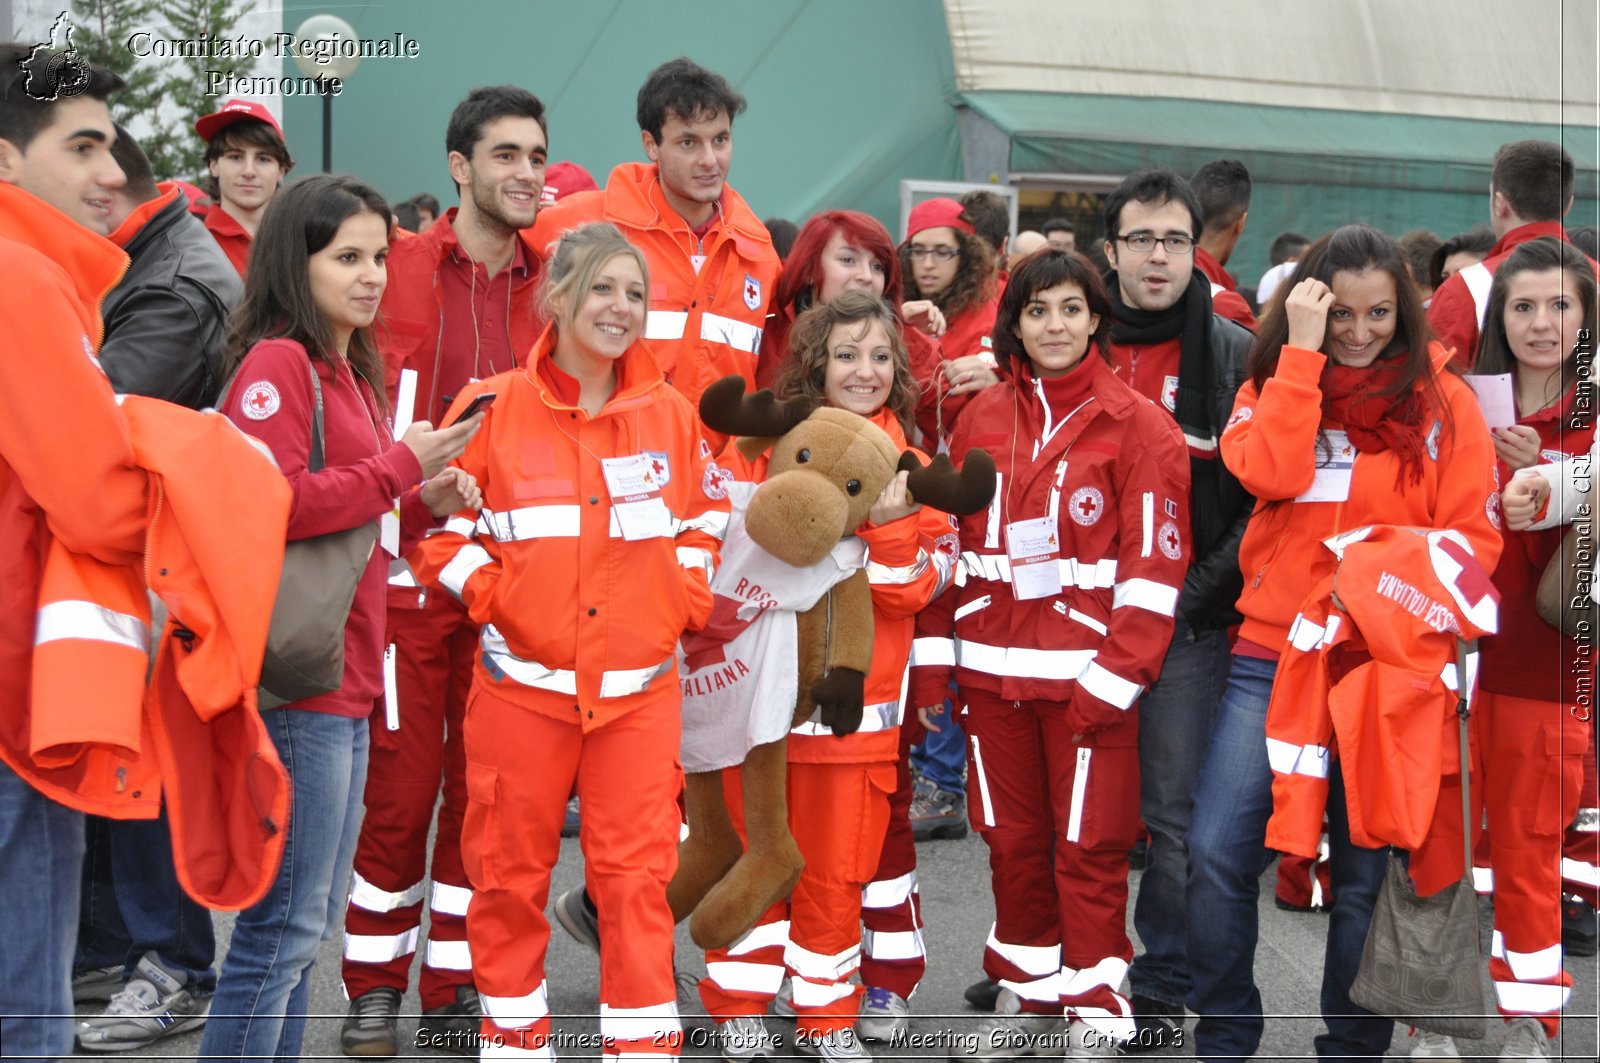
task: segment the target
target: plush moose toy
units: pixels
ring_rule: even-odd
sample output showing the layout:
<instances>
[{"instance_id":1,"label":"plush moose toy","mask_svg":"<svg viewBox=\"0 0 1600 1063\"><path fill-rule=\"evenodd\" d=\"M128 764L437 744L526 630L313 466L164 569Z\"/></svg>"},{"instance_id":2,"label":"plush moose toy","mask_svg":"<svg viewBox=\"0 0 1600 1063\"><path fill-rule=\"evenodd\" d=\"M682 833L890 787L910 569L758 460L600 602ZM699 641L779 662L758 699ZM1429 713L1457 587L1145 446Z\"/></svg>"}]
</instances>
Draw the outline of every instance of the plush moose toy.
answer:
<instances>
[{"instance_id":1,"label":"plush moose toy","mask_svg":"<svg viewBox=\"0 0 1600 1063\"><path fill-rule=\"evenodd\" d=\"M943 454L925 467L915 453L900 453L883 431L865 418L800 397L779 403L769 390L745 396L743 379L735 375L711 385L699 401L702 420L713 430L737 438L735 446L750 461L771 449L767 479L761 484L727 483L733 510L718 575L711 585L717 603L706 629L685 639L684 761L689 832L667 895L677 921L692 913L691 936L701 948L723 948L747 931L767 908L794 888L804 863L788 827L786 800L786 736L790 728L814 716L839 736L860 728L873 643L872 609L863 542L852 534L898 470L907 469L913 499L950 513L973 513L990 503L996 480L990 455L974 449L959 474ZM721 769L741 763L746 842L742 846L725 804Z\"/></svg>"}]
</instances>

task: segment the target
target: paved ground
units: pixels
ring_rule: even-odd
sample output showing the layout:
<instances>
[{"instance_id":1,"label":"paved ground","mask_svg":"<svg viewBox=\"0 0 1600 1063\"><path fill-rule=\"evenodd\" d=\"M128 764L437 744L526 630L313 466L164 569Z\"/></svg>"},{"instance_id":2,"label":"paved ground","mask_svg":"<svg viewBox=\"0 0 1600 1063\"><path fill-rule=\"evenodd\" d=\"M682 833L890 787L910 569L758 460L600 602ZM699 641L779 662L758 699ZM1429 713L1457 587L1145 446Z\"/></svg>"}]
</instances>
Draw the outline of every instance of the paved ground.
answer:
<instances>
[{"instance_id":1,"label":"paved ground","mask_svg":"<svg viewBox=\"0 0 1600 1063\"><path fill-rule=\"evenodd\" d=\"M961 991L980 975L981 950L992 918L985 847L975 834L963 840L930 842L918 847L929 953L929 973L914 1003L917 1014L910 1029L918 1041L906 1048L874 1050L878 1058L909 1060L941 1059L976 1029L978 1016L965 1005ZM1271 902L1271 870L1263 881L1262 936L1255 968L1270 1018L1258 1060L1287 1060L1311 1057L1311 1040L1321 1028L1317 1003L1326 919L1320 915L1282 913ZM559 1030L583 1044L596 1038L597 958L556 929L549 959L551 1002ZM326 942L314 972L313 1003L319 1013L308 1025L304 1060L339 1059L338 1036L345 1005L339 981L339 938ZM1597 1058L1597 960L1592 958L1568 962L1576 984L1556 1058L1589 1062ZM174 1060L193 1059L199 1045L199 1032L172 1037L137 1055ZM564 842L552 897L581 881L581 859L575 839ZM1496 1022L1484 1042L1465 1042L1462 1048L1495 1057L1502 1035ZM680 928L679 962L701 971L704 965ZM718 1052L700 1035L692 1037L686 1056L715 1058ZM400 1058L441 1061L459 1058L420 1049L408 1051ZM580 1047L564 1052L562 1059L598 1059L598 1049ZM1404 1029L1397 1031L1390 1057L1408 1054ZM219 948L224 948L232 919L219 917ZM414 1036L415 1018L402 1020L403 1041ZM402 1007L414 1015L419 1007L413 988ZM773 1033L792 1033L792 1027L769 1019ZM1185 1051L1172 1051L1168 1058L1185 1058ZM1486 908L1483 941L1489 940Z\"/></svg>"}]
</instances>

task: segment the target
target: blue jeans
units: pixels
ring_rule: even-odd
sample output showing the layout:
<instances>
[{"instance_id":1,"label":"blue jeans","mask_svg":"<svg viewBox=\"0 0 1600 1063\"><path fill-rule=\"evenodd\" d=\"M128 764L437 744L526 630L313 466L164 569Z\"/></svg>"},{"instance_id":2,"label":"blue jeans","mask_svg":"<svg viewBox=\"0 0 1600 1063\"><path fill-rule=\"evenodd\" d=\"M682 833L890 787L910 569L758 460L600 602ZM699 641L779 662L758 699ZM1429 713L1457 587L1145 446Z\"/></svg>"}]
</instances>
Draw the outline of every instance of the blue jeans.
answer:
<instances>
[{"instance_id":1,"label":"blue jeans","mask_svg":"<svg viewBox=\"0 0 1600 1063\"><path fill-rule=\"evenodd\" d=\"M0 923L0 1049L8 1058L54 1060L72 1053L75 1018L70 986L84 845L84 816L45 797L0 760L0 896L6 899Z\"/></svg>"},{"instance_id":2,"label":"blue jeans","mask_svg":"<svg viewBox=\"0 0 1600 1063\"><path fill-rule=\"evenodd\" d=\"M178 882L165 806L159 819L119 821L89 816L87 852L83 870L83 891L75 966L79 970L124 964L129 974L145 952L154 952L163 968L202 993L215 988L215 940L211 913L183 892Z\"/></svg>"},{"instance_id":3,"label":"blue jeans","mask_svg":"<svg viewBox=\"0 0 1600 1063\"><path fill-rule=\"evenodd\" d=\"M959 722L959 703L946 698L946 713L939 722L941 729L938 733L928 731L922 745L913 747L911 751L912 764L923 776L943 791L965 796L964 774L967 761L967 745L966 736Z\"/></svg>"},{"instance_id":4,"label":"blue jeans","mask_svg":"<svg viewBox=\"0 0 1600 1063\"><path fill-rule=\"evenodd\" d=\"M1259 880L1272 856L1263 844L1272 808L1272 777L1265 746L1265 720L1277 663L1236 655L1216 720L1209 749L1195 790L1194 813L1188 837L1189 860L1187 890L1189 968L1193 986L1186 1005L1198 1015L1194 1044L1197 1058L1209 1061L1247 1059L1256 1051L1264 1026L1261 997L1253 973L1258 927ZM1341 773L1330 771L1329 830L1334 886L1350 892L1338 894L1328 931L1320 1005L1328 1031L1314 1039L1320 1057L1375 1059L1384 1056L1394 1024L1356 1007L1348 998L1386 862L1385 850L1357 848L1350 841Z\"/></svg>"},{"instance_id":5,"label":"blue jeans","mask_svg":"<svg viewBox=\"0 0 1600 1063\"><path fill-rule=\"evenodd\" d=\"M240 913L221 971L199 1054L202 1060L272 1059L298 1061L311 989L309 972L322 940L344 911L346 882L352 864L362 806L369 740L369 721L286 707L261 714L291 780L292 803L284 856L275 880L262 901Z\"/></svg>"},{"instance_id":6,"label":"blue jeans","mask_svg":"<svg viewBox=\"0 0 1600 1063\"><path fill-rule=\"evenodd\" d=\"M1188 862L1186 839L1192 816L1194 789L1208 745L1215 713L1227 680L1230 658L1226 631L1213 629L1194 633L1180 616L1159 676L1139 704L1140 815L1150 836L1146 868L1140 878L1133 922L1144 951L1135 958L1128 973L1132 993L1180 1006L1190 993L1186 940L1185 883Z\"/></svg>"}]
</instances>

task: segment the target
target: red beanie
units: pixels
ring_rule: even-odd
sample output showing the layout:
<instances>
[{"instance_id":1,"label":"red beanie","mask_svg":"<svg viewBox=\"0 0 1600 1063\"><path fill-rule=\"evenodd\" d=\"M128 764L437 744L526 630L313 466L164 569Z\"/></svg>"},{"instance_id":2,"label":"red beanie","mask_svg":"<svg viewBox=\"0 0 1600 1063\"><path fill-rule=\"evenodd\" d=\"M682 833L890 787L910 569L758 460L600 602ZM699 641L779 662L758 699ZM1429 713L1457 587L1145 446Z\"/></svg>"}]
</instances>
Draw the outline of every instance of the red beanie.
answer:
<instances>
[{"instance_id":1,"label":"red beanie","mask_svg":"<svg viewBox=\"0 0 1600 1063\"><path fill-rule=\"evenodd\" d=\"M974 225L960 217L964 208L955 200L947 198L932 198L919 203L911 210L908 221L907 240L926 229L937 227L949 227L971 234L975 233Z\"/></svg>"}]
</instances>

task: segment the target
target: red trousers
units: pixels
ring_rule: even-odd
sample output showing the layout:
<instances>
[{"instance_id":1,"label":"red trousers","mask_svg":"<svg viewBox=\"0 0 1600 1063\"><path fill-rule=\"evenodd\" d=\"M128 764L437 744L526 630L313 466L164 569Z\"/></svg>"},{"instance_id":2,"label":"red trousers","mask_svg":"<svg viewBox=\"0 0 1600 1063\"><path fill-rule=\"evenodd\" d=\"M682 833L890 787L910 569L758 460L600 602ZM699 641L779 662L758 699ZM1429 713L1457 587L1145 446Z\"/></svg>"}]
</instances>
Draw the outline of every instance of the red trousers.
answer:
<instances>
[{"instance_id":1,"label":"red trousers","mask_svg":"<svg viewBox=\"0 0 1600 1063\"><path fill-rule=\"evenodd\" d=\"M851 982L861 959L861 891L877 866L889 817L889 796L895 781L893 763L788 763L787 791L791 830L806 864L791 897L767 910L752 932L730 949L707 951L707 978L701 981L701 996L709 1014L722 1023L737 1016L763 1014L776 993L786 969L791 973L798 1031L817 1037L855 1024L863 988ZM736 767L723 772L724 792L736 826L743 835L741 772Z\"/></svg>"},{"instance_id":2,"label":"red trousers","mask_svg":"<svg viewBox=\"0 0 1600 1063\"><path fill-rule=\"evenodd\" d=\"M682 1035L676 1008L672 959L674 926L665 889L676 868L682 771L677 758L680 738L679 695L675 677L669 677L660 697L587 734L577 723L508 703L479 672L469 697L465 727L468 801L462 837L462 859L475 891L467 922L477 984L485 1011L482 1037L505 1047L482 1058L549 1058L550 1019L545 964L550 928L545 912L567 801L575 785L583 810L580 838L588 892L597 907L601 934L599 1031L606 1056L680 1055ZM551 693L552 707L570 707L572 699Z\"/></svg>"},{"instance_id":3,"label":"red trousers","mask_svg":"<svg viewBox=\"0 0 1600 1063\"><path fill-rule=\"evenodd\" d=\"M910 747L921 739L922 728L914 713L909 712L901 727L899 755L896 766L896 786L889 803L889 820L878 867L863 890L861 904L863 929L860 975L862 986L886 988L908 1001L915 992L926 970L926 962L914 839L909 817L912 794Z\"/></svg>"},{"instance_id":4,"label":"red trousers","mask_svg":"<svg viewBox=\"0 0 1600 1063\"><path fill-rule=\"evenodd\" d=\"M462 727L479 631L451 596L433 592L422 609L390 608L387 634L393 651L400 728L389 731L382 710L373 714L365 806L346 917L342 977L350 999L385 985L404 992L420 935L423 900L428 899L430 927L419 978L420 999L425 1010L453 1003L459 986L472 986L472 959L467 940L466 915L472 892L461 864L460 833L466 798ZM429 876L428 834L443 781L443 798Z\"/></svg>"},{"instance_id":5,"label":"red trousers","mask_svg":"<svg viewBox=\"0 0 1600 1063\"><path fill-rule=\"evenodd\" d=\"M1013 702L982 691L961 690L969 746L968 805L970 821L989 847L996 916L984 956L985 973L1020 996L1024 1010L1059 1014L1064 1009L1108 1037L1125 1042L1134 1034L1131 1006L1119 989L1133 955L1126 929L1128 853L1139 832L1139 765L1136 745L1075 745L1064 702Z\"/></svg>"},{"instance_id":6,"label":"red trousers","mask_svg":"<svg viewBox=\"0 0 1600 1063\"><path fill-rule=\"evenodd\" d=\"M1577 813L1567 831L1563 848L1562 871L1563 885L1566 892L1579 896L1592 906L1600 907L1600 780L1597 776L1596 751L1596 730L1591 723L1588 747L1584 754L1584 766L1582 786Z\"/></svg>"},{"instance_id":7,"label":"red trousers","mask_svg":"<svg viewBox=\"0 0 1600 1063\"><path fill-rule=\"evenodd\" d=\"M1504 1016L1537 1015L1551 1036L1558 1032L1560 1013L1570 994L1571 978L1561 967L1562 838L1578 807L1591 728L1586 711L1563 704L1481 692L1472 725L1483 768L1483 784L1473 791L1487 817L1491 837L1490 858L1494 879L1494 929L1490 968L1499 1010Z\"/></svg>"}]
</instances>

